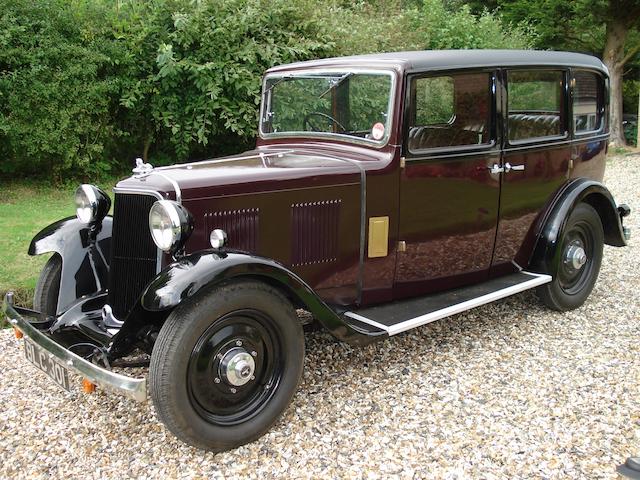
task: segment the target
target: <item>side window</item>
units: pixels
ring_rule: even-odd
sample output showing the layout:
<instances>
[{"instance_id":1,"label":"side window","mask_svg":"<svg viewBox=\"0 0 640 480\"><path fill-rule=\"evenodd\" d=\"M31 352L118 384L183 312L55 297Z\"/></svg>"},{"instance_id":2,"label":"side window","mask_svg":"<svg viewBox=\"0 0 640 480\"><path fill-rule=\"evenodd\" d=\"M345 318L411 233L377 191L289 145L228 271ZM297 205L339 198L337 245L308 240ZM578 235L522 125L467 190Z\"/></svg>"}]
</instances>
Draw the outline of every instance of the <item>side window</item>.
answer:
<instances>
[{"instance_id":1,"label":"side window","mask_svg":"<svg viewBox=\"0 0 640 480\"><path fill-rule=\"evenodd\" d=\"M574 133L582 133L600 130L602 124L603 104L604 99L602 78L598 75L592 72L580 71L575 71L573 77L573 107Z\"/></svg>"},{"instance_id":2,"label":"side window","mask_svg":"<svg viewBox=\"0 0 640 480\"><path fill-rule=\"evenodd\" d=\"M558 136L562 135L565 130L563 117L564 91L564 73L560 71L528 71L516 70L508 72L507 78L508 100L508 138L512 141Z\"/></svg>"},{"instance_id":3,"label":"side window","mask_svg":"<svg viewBox=\"0 0 640 480\"><path fill-rule=\"evenodd\" d=\"M408 147L410 151L416 151L433 148L489 144L491 137L491 118L492 108L491 77L490 73L474 73L470 74L458 74L443 76L414 78L411 83L411 95L413 106L408 135Z\"/></svg>"},{"instance_id":4,"label":"side window","mask_svg":"<svg viewBox=\"0 0 640 480\"><path fill-rule=\"evenodd\" d=\"M449 124L455 120L454 101L454 86L453 77L445 77L421 78L415 80L416 96L416 125L432 125Z\"/></svg>"}]
</instances>

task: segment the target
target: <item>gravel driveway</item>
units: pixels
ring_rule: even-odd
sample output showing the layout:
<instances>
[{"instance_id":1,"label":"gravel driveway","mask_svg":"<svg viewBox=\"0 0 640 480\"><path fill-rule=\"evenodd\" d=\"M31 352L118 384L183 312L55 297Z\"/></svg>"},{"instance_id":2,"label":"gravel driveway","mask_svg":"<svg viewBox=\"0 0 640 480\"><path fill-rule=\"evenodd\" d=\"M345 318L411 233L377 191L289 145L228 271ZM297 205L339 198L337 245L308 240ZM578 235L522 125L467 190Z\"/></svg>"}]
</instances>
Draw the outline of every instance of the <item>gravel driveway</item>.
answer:
<instances>
[{"instance_id":1,"label":"gravel driveway","mask_svg":"<svg viewBox=\"0 0 640 480\"><path fill-rule=\"evenodd\" d=\"M634 211L628 222L635 236L627 249L606 248L600 279L586 305L564 315L546 309L528 292L430 325L360 350L337 342L323 332L308 335L304 378L291 406L270 432L256 442L224 454L203 453L176 441L157 420L152 406L101 393L90 395L62 392L26 362L10 330L0 331L0 478L31 477L79 478L169 477L334 478L339 477L468 478L616 478L615 467L631 454L640 454L640 269L640 157L621 157L609 161L606 181L618 201L629 203Z\"/></svg>"}]
</instances>

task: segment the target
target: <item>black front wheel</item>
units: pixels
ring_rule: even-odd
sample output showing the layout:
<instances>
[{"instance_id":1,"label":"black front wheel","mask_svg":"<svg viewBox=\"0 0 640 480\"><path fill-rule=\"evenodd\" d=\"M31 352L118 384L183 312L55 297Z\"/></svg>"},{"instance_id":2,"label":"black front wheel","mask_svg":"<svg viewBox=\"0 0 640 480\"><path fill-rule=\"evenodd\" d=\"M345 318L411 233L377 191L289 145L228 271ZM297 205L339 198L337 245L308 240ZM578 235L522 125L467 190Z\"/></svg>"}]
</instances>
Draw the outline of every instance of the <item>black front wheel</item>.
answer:
<instances>
[{"instance_id":1,"label":"black front wheel","mask_svg":"<svg viewBox=\"0 0 640 480\"><path fill-rule=\"evenodd\" d=\"M591 293L599 274L603 253L604 236L602 222L596 210L591 206L585 203L579 203L571 213L566 224L561 241L558 245L559 251L556 252L556 271L551 273L553 277L553 281L538 288L538 295L547 306L555 310L564 311L575 309L582 305Z\"/></svg>"},{"instance_id":2,"label":"black front wheel","mask_svg":"<svg viewBox=\"0 0 640 480\"><path fill-rule=\"evenodd\" d=\"M150 367L150 393L159 418L177 437L189 444L206 450L221 451L236 447L256 439L268 430L290 403L302 374L304 354L304 341L302 327L290 302L277 289L259 282L243 281L217 287L186 302L173 311L164 324L153 349Z\"/></svg>"},{"instance_id":3,"label":"black front wheel","mask_svg":"<svg viewBox=\"0 0 640 480\"><path fill-rule=\"evenodd\" d=\"M34 293L33 306L34 310L41 312L48 316L53 316L57 314L58 298L59 294L62 268L62 260L59 254L53 254L49 259L43 268L38 279Z\"/></svg>"}]
</instances>

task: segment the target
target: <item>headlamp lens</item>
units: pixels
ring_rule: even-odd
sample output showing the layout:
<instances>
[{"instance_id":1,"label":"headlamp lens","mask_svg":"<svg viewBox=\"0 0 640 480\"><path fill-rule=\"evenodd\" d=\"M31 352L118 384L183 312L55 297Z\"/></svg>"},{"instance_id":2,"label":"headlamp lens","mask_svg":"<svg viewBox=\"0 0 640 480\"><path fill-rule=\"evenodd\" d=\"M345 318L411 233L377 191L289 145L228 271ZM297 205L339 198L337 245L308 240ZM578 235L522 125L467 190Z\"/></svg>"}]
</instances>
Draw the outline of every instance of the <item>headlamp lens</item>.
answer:
<instances>
[{"instance_id":1,"label":"headlamp lens","mask_svg":"<svg viewBox=\"0 0 640 480\"><path fill-rule=\"evenodd\" d=\"M96 220L98 209L98 197L96 193L96 188L91 185L83 184L78 187L75 194L76 217L83 223L87 223L88 224Z\"/></svg>"},{"instance_id":2,"label":"headlamp lens","mask_svg":"<svg viewBox=\"0 0 640 480\"><path fill-rule=\"evenodd\" d=\"M149 227L154 243L162 250L168 252L176 250L181 247L188 237L192 229L192 225L188 211L183 207L175 202L167 200L161 200L154 203L149 213Z\"/></svg>"}]
</instances>

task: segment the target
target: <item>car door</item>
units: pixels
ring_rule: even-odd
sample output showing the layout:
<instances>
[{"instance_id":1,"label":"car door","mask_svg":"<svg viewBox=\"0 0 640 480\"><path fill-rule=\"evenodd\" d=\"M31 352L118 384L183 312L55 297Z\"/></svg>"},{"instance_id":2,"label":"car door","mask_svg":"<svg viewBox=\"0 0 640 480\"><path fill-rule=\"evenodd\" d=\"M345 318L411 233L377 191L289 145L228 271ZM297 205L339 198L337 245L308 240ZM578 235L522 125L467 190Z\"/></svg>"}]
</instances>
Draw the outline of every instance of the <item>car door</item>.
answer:
<instances>
[{"instance_id":1,"label":"car door","mask_svg":"<svg viewBox=\"0 0 640 480\"><path fill-rule=\"evenodd\" d=\"M492 266L492 276L498 276L526 268L535 238L535 229L546 204L551 201L555 193L566 181L571 155L571 148L567 125L568 113L567 69L557 68L529 68L506 69L501 74L506 90L503 107L505 131L502 164L504 171L501 188L500 210L495 251Z\"/></svg>"},{"instance_id":2,"label":"car door","mask_svg":"<svg viewBox=\"0 0 640 480\"><path fill-rule=\"evenodd\" d=\"M495 123L497 99L495 72L490 70L466 70L408 76L405 116L404 164L400 174L399 244L394 285L394 297L399 298L438 291L488 279L493 252L497 224L500 182L499 166L500 152Z\"/></svg>"}]
</instances>

